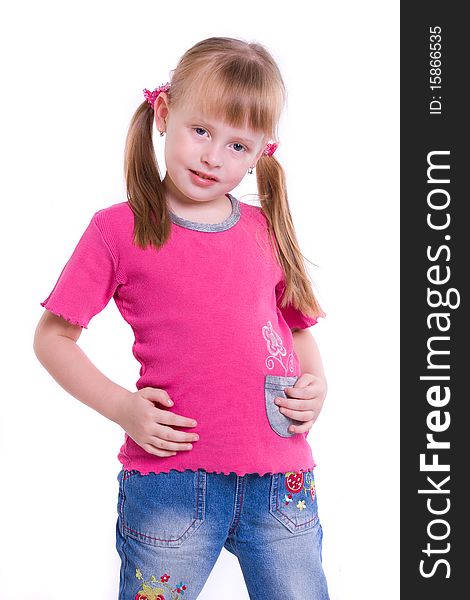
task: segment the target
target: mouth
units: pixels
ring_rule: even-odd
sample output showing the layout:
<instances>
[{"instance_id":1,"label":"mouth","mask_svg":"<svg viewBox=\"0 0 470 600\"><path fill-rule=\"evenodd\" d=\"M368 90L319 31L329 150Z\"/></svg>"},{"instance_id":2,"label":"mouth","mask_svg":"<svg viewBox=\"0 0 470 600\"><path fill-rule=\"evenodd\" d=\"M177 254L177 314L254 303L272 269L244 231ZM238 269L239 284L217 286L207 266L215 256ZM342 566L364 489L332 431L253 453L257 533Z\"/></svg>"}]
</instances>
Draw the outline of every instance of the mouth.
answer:
<instances>
[{"instance_id":1,"label":"mouth","mask_svg":"<svg viewBox=\"0 0 470 600\"><path fill-rule=\"evenodd\" d=\"M217 181L219 180L215 177L205 173L199 171L191 170L190 168L190 171L203 179L214 180L212 181Z\"/></svg>"}]
</instances>

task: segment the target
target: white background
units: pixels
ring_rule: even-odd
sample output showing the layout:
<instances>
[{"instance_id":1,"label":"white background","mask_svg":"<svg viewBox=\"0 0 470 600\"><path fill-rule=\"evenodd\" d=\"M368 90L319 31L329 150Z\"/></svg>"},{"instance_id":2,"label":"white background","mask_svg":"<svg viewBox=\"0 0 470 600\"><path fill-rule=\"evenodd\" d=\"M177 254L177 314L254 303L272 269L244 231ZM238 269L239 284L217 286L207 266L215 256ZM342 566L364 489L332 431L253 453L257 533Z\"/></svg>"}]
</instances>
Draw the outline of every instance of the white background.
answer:
<instances>
[{"instance_id":1,"label":"white background","mask_svg":"<svg viewBox=\"0 0 470 600\"><path fill-rule=\"evenodd\" d=\"M288 90L288 103L280 126L280 145L276 153L286 170L290 205L304 255L318 266L309 266L317 295L328 316L311 329L321 349L330 388L324 410L308 437L318 464L316 475L320 515L324 531L323 558L332 600L395 600L399 594L399 473L398 469L399 377L399 191L399 3L363 1L285 3L241 0L228 4L217 2L96 1L65 2L13 2L1 11L0 42L2 57L1 131L2 197L2 374L0 444L2 470L0 576L0 600L114 600L117 596L119 561L114 545L118 469L117 453L123 440L123 430L65 393L38 362L32 349L34 329L44 309L38 304L45 299L95 210L126 200L123 173L124 142L130 118L142 99L142 88L151 89L167 81L180 56L197 41L217 34L264 43L278 62ZM83 332L78 343L100 369L119 384L135 391L139 365L131 354L132 333L112 301ZM200 597L204 600L249 598L237 559L224 549ZM248 176L234 192L237 197L256 192L255 175ZM163 138L155 137L155 145L162 169Z\"/></svg>"}]
</instances>

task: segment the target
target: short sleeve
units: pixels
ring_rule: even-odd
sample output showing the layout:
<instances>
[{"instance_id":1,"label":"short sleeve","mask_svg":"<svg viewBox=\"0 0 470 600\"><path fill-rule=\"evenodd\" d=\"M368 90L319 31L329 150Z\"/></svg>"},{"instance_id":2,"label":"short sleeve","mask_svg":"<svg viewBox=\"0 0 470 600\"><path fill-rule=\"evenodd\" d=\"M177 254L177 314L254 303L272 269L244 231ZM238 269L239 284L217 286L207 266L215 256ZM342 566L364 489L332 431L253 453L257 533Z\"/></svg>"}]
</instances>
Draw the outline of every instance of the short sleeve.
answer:
<instances>
[{"instance_id":1,"label":"short sleeve","mask_svg":"<svg viewBox=\"0 0 470 600\"><path fill-rule=\"evenodd\" d=\"M283 281L276 286L276 298L277 306L283 317L290 329L305 329L314 325L318 322L318 318L307 315L296 308L290 303L283 307L280 306L282 297L285 290L285 282ZM323 311L318 317L325 317L326 315Z\"/></svg>"},{"instance_id":2,"label":"short sleeve","mask_svg":"<svg viewBox=\"0 0 470 600\"><path fill-rule=\"evenodd\" d=\"M87 328L90 319L106 307L109 301L113 297L117 284L114 258L99 228L94 215L78 242L72 254L62 270L57 281L52 290L45 300L40 303L46 309L62 317L71 323Z\"/></svg>"}]
</instances>

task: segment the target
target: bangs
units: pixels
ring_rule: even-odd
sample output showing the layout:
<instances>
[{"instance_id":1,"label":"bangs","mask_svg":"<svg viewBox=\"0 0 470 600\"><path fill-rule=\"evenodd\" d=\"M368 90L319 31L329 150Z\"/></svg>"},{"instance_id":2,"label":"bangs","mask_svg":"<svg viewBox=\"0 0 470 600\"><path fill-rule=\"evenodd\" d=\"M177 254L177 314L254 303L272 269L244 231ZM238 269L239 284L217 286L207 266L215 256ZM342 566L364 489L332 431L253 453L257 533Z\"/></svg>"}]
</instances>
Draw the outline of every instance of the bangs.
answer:
<instances>
[{"instance_id":1,"label":"bangs","mask_svg":"<svg viewBox=\"0 0 470 600\"><path fill-rule=\"evenodd\" d=\"M277 125L285 100L284 90L272 84L256 63L235 61L228 64L223 65L223 69L210 68L193 71L191 80L181 91L178 98L173 98L173 85L170 94L171 98L179 105L196 109L208 118L212 118L220 120L235 128L242 128L247 127L256 132L261 132L274 141L278 139Z\"/></svg>"}]
</instances>

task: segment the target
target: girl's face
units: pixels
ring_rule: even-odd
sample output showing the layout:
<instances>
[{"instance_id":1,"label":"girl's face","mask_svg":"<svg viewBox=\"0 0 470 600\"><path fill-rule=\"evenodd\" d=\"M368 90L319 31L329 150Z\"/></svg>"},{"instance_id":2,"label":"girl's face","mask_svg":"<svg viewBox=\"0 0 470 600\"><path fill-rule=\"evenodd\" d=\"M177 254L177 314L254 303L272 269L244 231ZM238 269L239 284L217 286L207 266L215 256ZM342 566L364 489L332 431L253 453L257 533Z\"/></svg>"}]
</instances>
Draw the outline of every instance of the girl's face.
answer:
<instances>
[{"instance_id":1,"label":"girl's face","mask_svg":"<svg viewBox=\"0 0 470 600\"><path fill-rule=\"evenodd\" d=\"M155 105L155 119L157 128L166 132L166 140L164 153L167 172L163 182L167 192L175 201L182 203L207 202L224 199L225 194L235 188L243 178L251 166L255 166L265 147L267 140L265 135L247 128L234 128L221 121L202 115L192 108L168 109L166 95L163 91L157 98ZM209 180L198 177L195 172L214 179Z\"/></svg>"}]
</instances>

